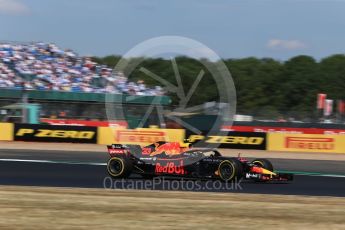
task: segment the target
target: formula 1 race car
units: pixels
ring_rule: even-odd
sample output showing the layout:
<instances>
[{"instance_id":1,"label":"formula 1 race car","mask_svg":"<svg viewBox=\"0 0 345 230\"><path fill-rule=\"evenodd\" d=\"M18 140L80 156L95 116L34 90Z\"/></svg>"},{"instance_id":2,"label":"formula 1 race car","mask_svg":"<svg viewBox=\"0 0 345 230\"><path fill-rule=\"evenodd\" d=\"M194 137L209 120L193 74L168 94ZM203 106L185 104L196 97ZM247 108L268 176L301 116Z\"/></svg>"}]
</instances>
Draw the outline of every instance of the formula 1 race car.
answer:
<instances>
[{"instance_id":1,"label":"formula 1 race car","mask_svg":"<svg viewBox=\"0 0 345 230\"><path fill-rule=\"evenodd\" d=\"M145 178L152 178L156 176L165 176L180 177L198 179L218 179L224 181L229 181L243 178L261 182L270 181L289 181L293 180L293 174L278 174L273 171L273 167L270 161L266 159L257 159L250 161L241 157L227 157L223 156L215 149L197 149L181 147L179 143L175 142L157 142L145 147L141 147L138 145L130 145L114 144L107 146L110 158L107 164L107 171L112 178L126 178L132 174L139 174Z\"/></svg>"}]
</instances>

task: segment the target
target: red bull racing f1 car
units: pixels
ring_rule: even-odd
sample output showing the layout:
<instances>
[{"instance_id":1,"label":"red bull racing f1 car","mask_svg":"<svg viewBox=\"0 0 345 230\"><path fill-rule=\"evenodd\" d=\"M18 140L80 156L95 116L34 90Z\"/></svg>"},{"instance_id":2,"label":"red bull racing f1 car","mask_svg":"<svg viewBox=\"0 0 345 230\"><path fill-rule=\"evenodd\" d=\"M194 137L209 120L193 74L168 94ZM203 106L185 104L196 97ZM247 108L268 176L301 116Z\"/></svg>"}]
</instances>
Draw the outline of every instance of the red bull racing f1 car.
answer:
<instances>
[{"instance_id":1,"label":"red bull racing f1 car","mask_svg":"<svg viewBox=\"0 0 345 230\"><path fill-rule=\"evenodd\" d=\"M271 181L290 181L294 178L292 174L279 174L274 172L273 167L270 161L266 159L257 159L250 161L241 157L227 157L223 156L215 149L197 149L181 147L179 143L171 142L157 142L145 147L137 145L130 145L114 144L107 146L110 158L107 164L107 171L112 178L126 178L132 174L139 174L146 178L151 178L157 176L165 176L180 177L198 179L216 179L224 181L229 181L243 178L262 182Z\"/></svg>"}]
</instances>

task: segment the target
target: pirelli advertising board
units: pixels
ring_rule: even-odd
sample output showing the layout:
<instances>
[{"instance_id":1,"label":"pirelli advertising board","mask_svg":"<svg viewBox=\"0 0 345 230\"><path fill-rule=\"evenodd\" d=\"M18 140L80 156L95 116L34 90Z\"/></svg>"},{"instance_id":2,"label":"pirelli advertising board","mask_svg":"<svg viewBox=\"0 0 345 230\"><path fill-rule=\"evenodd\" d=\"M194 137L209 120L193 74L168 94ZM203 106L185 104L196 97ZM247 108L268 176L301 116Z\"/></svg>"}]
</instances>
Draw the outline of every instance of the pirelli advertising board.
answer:
<instances>
[{"instance_id":1,"label":"pirelli advertising board","mask_svg":"<svg viewBox=\"0 0 345 230\"><path fill-rule=\"evenodd\" d=\"M306 134L294 134L272 133L268 133L268 150L273 151L282 151L305 152L318 152L339 153L345 153L345 135L328 135Z\"/></svg>"},{"instance_id":2,"label":"pirelli advertising board","mask_svg":"<svg viewBox=\"0 0 345 230\"><path fill-rule=\"evenodd\" d=\"M17 141L47 142L57 142L80 143L97 143L97 127L77 126L41 125L23 124L14 124L14 140Z\"/></svg>"},{"instance_id":3,"label":"pirelli advertising board","mask_svg":"<svg viewBox=\"0 0 345 230\"><path fill-rule=\"evenodd\" d=\"M182 129L159 129L149 128L127 129L114 129L107 127L98 127L98 144L107 144L107 145L115 143L124 144L137 144L143 146L151 144L158 141L179 142L183 142L185 134L185 131Z\"/></svg>"},{"instance_id":4,"label":"pirelli advertising board","mask_svg":"<svg viewBox=\"0 0 345 230\"><path fill-rule=\"evenodd\" d=\"M195 134L187 131L186 139L192 144L196 147L212 147L210 148L217 147L221 148L244 149L249 149L266 150L266 133L244 132L227 132L223 131L215 134Z\"/></svg>"}]
</instances>

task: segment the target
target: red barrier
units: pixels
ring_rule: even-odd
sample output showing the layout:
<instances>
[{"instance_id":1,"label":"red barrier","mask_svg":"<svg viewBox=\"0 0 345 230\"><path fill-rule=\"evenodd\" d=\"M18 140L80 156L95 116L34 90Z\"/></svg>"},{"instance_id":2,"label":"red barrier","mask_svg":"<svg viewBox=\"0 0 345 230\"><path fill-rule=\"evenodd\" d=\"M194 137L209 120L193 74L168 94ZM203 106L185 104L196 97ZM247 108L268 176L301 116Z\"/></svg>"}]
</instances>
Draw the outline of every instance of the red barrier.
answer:
<instances>
[{"instance_id":1,"label":"red barrier","mask_svg":"<svg viewBox=\"0 0 345 230\"><path fill-rule=\"evenodd\" d=\"M79 126L84 126L101 127L118 126L122 127L127 128L128 125L126 121L112 121L114 122L108 121L104 121L86 120L66 119L48 119L42 118L44 119L40 119L41 122L50 124L51 125L60 125Z\"/></svg>"},{"instance_id":2,"label":"red barrier","mask_svg":"<svg viewBox=\"0 0 345 230\"><path fill-rule=\"evenodd\" d=\"M271 132L286 133L307 134L329 134L327 135L336 134L341 134L345 135L345 130L339 129L332 129L312 128L307 128L287 127L282 127L262 126L223 126L222 129L224 131L228 131L249 132Z\"/></svg>"}]
</instances>

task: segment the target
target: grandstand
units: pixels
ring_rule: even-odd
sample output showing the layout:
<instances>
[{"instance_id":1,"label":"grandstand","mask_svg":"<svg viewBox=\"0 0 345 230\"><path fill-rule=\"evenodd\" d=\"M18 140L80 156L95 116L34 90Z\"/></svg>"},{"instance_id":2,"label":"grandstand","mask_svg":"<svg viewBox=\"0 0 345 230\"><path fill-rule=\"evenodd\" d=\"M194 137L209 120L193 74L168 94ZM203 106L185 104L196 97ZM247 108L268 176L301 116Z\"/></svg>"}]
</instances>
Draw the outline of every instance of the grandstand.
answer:
<instances>
[{"instance_id":1,"label":"grandstand","mask_svg":"<svg viewBox=\"0 0 345 230\"><path fill-rule=\"evenodd\" d=\"M108 66L96 63L91 57L84 57L69 49L63 49L54 44L40 42L23 44L7 42L0 42L0 121L9 121L7 113L1 111L1 107L23 102L26 95L29 103L35 103L40 105L39 118L57 119L55 118L67 119L94 120L104 121L108 119L106 113L104 104L106 95L112 94L115 98L114 102L127 105L119 106L119 110L125 109L126 117L117 117L122 120L136 120L135 124L140 123L140 118L144 116L148 107L156 96L161 97L160 104L167 106L172 101L165 94L164 90L159 86L148 87L142 79L136 82L130 81L123 72L115 72ZM305 106L295 111L289 107L277 109L277 105L256 106L243 109L243 104L247 103L248 96L253 91L239 91L239 103L242 107L239 111L243 114L251 116L251 121L272 122L311 123L315 122L334 123L343 123L345 107L333 112L330 116L320 118L319 111L315 111ZM157 121L157 114L152 116L152 125ZM13 117L19 118L25 116L16 113ZM241 78L241 74L237 73L237 79ZM131 96L131 100L126 100L126 96ZM261 95L268 100L268 95ZM141 99L132 100L136 96ZM209 111L214 111L214 108L209 108ZM187 67L189 62L184 60ZM236 63L232 63L236 69ZM240 90L247 87L239 87Z\"/></svg>"},{"instance_id":2,"label":"grandstand","mask_svg":"<svg viewBox=\"0 0 345 230\"><path fill-rule=\"evenodd\" d=\"M72 92L101 93L140 95L164 95L163 90L159 85L152 88L146 86L143 81L132 82L121 72L114 73L110 67L93 62L90 57L81 57L75 52L68 49L64 50L52 43L41 43L20 44L4 43L0 43L0 87L3 88L33 90L42 90Z\"/></svg>"},{"instance_id":3,"label":"grandstand","mask_svg":"<svg viewBox=\"0 0 345 230\"><path fill-rule=\"evenodd\" d=\"M80 56L75 52L69 49L62 49L54 44L42 42L23 44L4 42L0 44L0 108L9 108L9 105L16 105L10 107L18 109L9 113L2 110L0 117L0 121L22 122L21 117L25 117L24 113L25 109L21 111L17 108L25 107L24 104L19 104L26 98L28 103L36 103L40 107L38 116L42 119L51 118L90 120L94 120L103 121L107 120L105 106L104 106L106 95L112 95L114 103L122 104L125 100L125 106L120 106L120 109L124 109L125 117L117 117L121 120L127 120L129 124L133 123L138 124L146 107L150 105L154 97L161 97L160 103L166 105L170 103L170 99L164 95L164 90L160 86L148 87L141 79L137 82L129 81L127 77L121 72L114 72L109 66L97 64L89 57L84 57ZM130 102L125 98L131 96Z\"/></svg>"}]
</instances>

